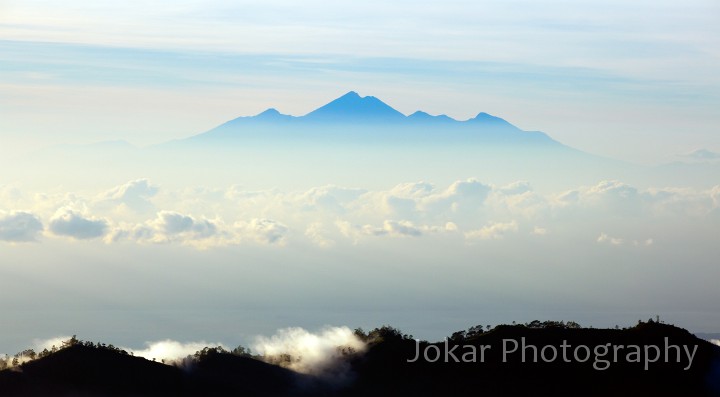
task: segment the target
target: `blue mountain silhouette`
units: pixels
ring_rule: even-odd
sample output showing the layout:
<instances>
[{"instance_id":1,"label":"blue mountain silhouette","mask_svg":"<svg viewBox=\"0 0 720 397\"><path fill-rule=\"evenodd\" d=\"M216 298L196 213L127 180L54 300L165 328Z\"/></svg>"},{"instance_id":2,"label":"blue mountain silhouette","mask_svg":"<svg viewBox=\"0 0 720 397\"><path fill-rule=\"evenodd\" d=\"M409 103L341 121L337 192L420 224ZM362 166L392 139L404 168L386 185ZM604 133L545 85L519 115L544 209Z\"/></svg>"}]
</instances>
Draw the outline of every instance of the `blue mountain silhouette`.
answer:
<instances>
[{"instance_id":1,"label":"blue mountain silhouette","mask_svg":"<svg viewBox=\"0 0 720 397\"><path fill-rule=\"evenodd\" d=\"M327 104L307 114L303 119L315 121L346 122L351 121L374 122L394 122L403 120L406 116L375 97L371 96L362 97L355 92L351 91Z\"/></svg>"},{"instance_id":2,"label":"blue mountain silhouette","mask_svg":"<svg viewBox=\"0 0 720 397\"><path fill-rule=\"evenodd\" d=\"M316 141L333 143L394 144L470 144L479 143L486 144L546 146L563 146L542 132L522 130L503 119L483 112L470 120L460 121L444 115L433 116L421 110L407 116L374 96L363 96L351 91L305 115L299 117L283 114L272 108L254 116L240 117L227 122L207 132L192 137L185 141L228 145L258 143L269 143L273 144L293 142L312 143Z\"/></svg>"}]
</instances>

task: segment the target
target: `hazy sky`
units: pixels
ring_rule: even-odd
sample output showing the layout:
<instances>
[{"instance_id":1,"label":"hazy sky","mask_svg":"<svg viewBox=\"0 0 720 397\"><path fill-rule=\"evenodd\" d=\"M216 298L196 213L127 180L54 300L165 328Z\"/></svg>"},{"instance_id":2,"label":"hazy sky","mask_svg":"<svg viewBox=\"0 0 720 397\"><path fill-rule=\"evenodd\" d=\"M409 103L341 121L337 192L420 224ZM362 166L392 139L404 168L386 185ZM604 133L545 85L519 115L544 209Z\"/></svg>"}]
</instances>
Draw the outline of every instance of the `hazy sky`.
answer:
<instances>
[{"instance_id":1,"label":"hazy sky","mask_svg":"<svg viewBox=\"0 0 720 397\"><path fill-rule=\"evenodd\" d=\"M648 163L678 159L674 156L701 148L720 151L719 115L720 6L715 0L663 1L460 1L428 2L406 1L159 1L10 1L0 1L0 154L16 153L48 145L122 139L141 146L202 132L229 119L275 107L288 114L301 115L350 90L379 97L407 114L419 109L465 119L483 111L506 118L525 130L543 130L563 143L594 153Z\"/></svg>"}]
</instances>

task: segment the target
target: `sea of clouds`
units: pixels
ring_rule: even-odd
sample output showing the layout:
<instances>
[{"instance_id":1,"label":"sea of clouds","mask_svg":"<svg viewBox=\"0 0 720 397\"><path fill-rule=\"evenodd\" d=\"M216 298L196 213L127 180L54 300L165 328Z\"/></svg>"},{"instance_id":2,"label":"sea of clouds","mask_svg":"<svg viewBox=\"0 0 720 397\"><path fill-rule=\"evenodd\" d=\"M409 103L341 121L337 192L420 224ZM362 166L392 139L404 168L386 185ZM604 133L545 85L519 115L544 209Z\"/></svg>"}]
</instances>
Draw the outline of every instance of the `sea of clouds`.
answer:
<instances>
[{"instance_id":1,"label":"sea of clouds","mask_svg":"<svg viewBox=\"0 0 720 397\"><path fill-rule=\"evenodd\" d=\"M720 214L720 185L701 189L663 187L642 189L617 181L602 181L568 190L540 194L526 180L499 186L471 178L457 181L447 186L437 186L428 182L406 182L380 190L329 185L310 188L304 191L252 190L241 187L165 189L146 179L135 180L98 192L28 192L9 186L0 186L0 241L13 244L40 243L48 239L95 240L110 244L182 244L204 249L221 246L244 244L261 244L281 247L287 244L306 243L322 248L331 248L341 241L359 245L366 239L391 238L428 238L446 234L471 244L484 240L495 240L517 235L539 238L584 229L599 244L646 247L654 245L658 223L670 227L675 221L716 224ZM641 223L650 226L645 229L636 227Z\"/></svg>"}]
</instances>

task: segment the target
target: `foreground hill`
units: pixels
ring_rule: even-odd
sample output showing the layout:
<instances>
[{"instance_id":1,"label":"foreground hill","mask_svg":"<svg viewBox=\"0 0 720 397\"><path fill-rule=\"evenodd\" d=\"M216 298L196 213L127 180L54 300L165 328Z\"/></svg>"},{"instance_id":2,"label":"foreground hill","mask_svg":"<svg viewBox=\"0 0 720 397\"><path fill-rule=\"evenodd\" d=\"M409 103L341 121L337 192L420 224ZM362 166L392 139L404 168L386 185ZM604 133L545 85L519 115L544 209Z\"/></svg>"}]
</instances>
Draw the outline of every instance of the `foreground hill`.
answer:
<instances>
[{"instance_id":1,"label":"foreground hill","mask_svg":"<svg viewBox=\"0 0 720 397\"><path fill-rule=\"evenodd\" d=\"M360 330L355 333L368 344L364 352L345 352L331 368L314 375L300 374L246 355L236 355L213 349L206 349L181 365L170 366L127 355L116 349L76 344L13 369L0 372L0 396L91 396L104 395L127 396L282 396L286 395L357 396L447 396L470 395L499 396L720 396L720 348L700 339L677 327L651 322L622 330L581 329L570 323L534 322L518 326L500 326L484 333L481 326L455 333L446 341L434 343L419 342L391 327L383 327L366 334ZM638 356L633 355L633 346L638 346Z\"/></svg>"}]
</instances>

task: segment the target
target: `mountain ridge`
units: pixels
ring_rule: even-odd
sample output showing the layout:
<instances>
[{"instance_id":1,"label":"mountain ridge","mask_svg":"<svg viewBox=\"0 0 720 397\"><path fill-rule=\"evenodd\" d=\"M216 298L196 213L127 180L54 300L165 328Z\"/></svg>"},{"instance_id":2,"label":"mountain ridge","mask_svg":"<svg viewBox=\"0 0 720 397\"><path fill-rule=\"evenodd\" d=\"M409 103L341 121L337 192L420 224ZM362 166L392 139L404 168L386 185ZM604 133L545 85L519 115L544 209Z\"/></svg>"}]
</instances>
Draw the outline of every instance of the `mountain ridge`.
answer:
<instances>
[{"instance_id":1,"label":"mountain ridge","mask_svg":"<svg viewBox=\"0 0 720 397\"><path fill-rule=\"evenodd\" d=\"M193 396L202 395L225 396L333 396L342 397L410 395L414 396L469 395L636 396L641 395L720 396L720 347L699 339L682 328L650 320L629 328L604 329L584 328L572 321L536 321L525 324L499 325L492 328L479 325L453 333L442 341L432 342L418 340L388 325L365 332L358 327L353 334L366 346L361 351L339 346L337 355L319 372L302 373L291 370L291 364L303 358L281 353L274 357L253 356L244 349L227 350L208 347L181 361L168 365L133 356L111 345L87 343L74 338L58 351L41 355L38 359L0 371L0 393L5 396L58 396L81 395L149 396ZM669 343L673 346L696 346L692 358L667 353L662 360L660 350ZM623 350L619 356L613 346L645 348L644 362ZM649 356L649 346L658 348L654 362ZM506 355L507 340L517 344ZM467 356L469 351L484 352L477 355ZM417 356L421 348L425 352L423 357Z\"/></svg>"},{"instance_id":2,"label":"mountain ridge","mask_svg":"<svg viewBox=\"0 0 720 397\"><path fill-rule=\"evenodd\" d=\"M350 91L345 94L301 116L296 116L282 113L275 108L271 107L253 116L241 116L231 120L250 119L270 119L276 117L287 117L295 119L302 119L315 121L344 121L360 116L365 117L364 121L395 121L405 119L414 119L425 120L434 119L460 123L471 122L492 122L499 123L503 122L518 128L501 118L481 111L474 117L464 120L456 119L445 114L432 115L420 109L411 114L406 115L374 96L360 96L356 91ZM348 117L343 120L343 116Z\"/></svg>"},{"instance_id":3,"label":"mountain ridge","mask_svg":"<svg viewBox=\"0 0 720 397\"><path fill-rule=\"evenodd\" d=\"M275 145L289 142L294 143L310 142L351 144L360 143L401 145L416 144L476 144L567 148L541 131L524 131L502 118L481 112L471 119L460 121L443 114L435 116L419 110L407 116L374 96L362 96L353 90L302 116L285 115L273 107L253 116L242 116L226 122L210 130L176 142L201 142L231 144L261 143Z\"/></svg>"}]
</instances>

